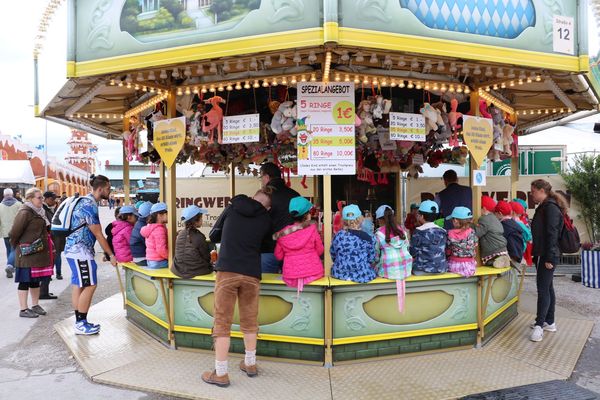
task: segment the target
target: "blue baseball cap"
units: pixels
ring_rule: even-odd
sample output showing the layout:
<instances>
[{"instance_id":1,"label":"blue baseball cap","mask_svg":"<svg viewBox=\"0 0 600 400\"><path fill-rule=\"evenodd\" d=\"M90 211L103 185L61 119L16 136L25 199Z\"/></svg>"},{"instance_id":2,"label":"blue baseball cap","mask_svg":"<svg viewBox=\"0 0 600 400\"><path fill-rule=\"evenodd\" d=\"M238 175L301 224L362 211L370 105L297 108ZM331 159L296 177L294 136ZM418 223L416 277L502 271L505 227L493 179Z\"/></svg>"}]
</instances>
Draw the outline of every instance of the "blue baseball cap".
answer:
<instances>
[{"instance_id":1,"label":"blue baseball cap","mask_svg":"<svg viewBox=\"0 0 600 400\"><path fill-rule=\"evenodd\" d=\"M153 205L151 202L147 201L145 202L144 202L139 206L138 211L139 215L143 218L145 218L149 216L151 212L151 209Z\"/></svg>"},{"instance_id":2,"label":"blue baseball cap","mask_svg":"<svg viewBox=\"0 0 600 400\"><path fill-rule=\"evenodd\" d=\"M313 207L313 204L304 197L302 196L298 196L291 199L289 205L289 214L295 217L299 217L304 215L310 211Z\"/></svg>"},{"instance_id":3,"label":"blue baseball cap","mask_svg":"<svg viewBox=\"0 0 600 400\"><path fill-rule=\"evenodd\" d=\"M439 212L439 207L437 203L431 200L425 200L420 204L419 208L419 212L433 214L438 214Z\"/></svg>"},{"instance_id":4,"label":"blue baseball cap","mask_svg":"<svg viewBox=\"0 0 600 400\"><path fill-rule=\"evenodd\" d=\"M469 219L473 218L473 215L470 209L466 207L460 206L454 208L451 214L452 215L446 216L446 220L454 219L453 218L461 220Z\"/></svg>"},{"instance_id":5,"label":"blue baseball cap","mask_svg":"<svg viewBox=\"0 0 600 400\"><path fill-rule=\"evenodd\" d=\"M165 211L167 211L167 206L166 204L162 202L158 202L158 203L153 204L150 210L150 213L155 213Z\"/></svg>"},{"instance_id":6,"label":"blue baseball cap","mask_svg":"<svg viewBox=\"0 0 600 400\"><path fill-rule=\"evenodd\" d=\"M384 217L384 212L385 214L386 209L388 209L392 210L392 213L394 213L394 210L388 205L380 205L382 206L378 207L375 213L376 220Z\"/></svg>"},{"instance_id":7,"label":"blue baseball cap","mask_svg":"<svg viewBox=\"0 0 600 400\"><path fill-rule=\"evenodd\" d=\"M139 216L138 212L135 208L134 206L130 205L124 205L126 206L122 206L119 210L119 215L130 214L132 214L136 216Z\"/></svg>"},{"instance_id":8,"label":"blue baseball cap","mask_svg":"<svg viewBox=\"0 0 600 400\"><path fill-rule=\"evenodd\" d=\"M345 206L342 210L342 216L343 220L356 220L362 216L362 212L358 206L354 204L352 204Z\"/></svg>"},{"instance_id":9,"label":"blue baseball cap","mask_svg":"<svg viewBox=\"0 0 600 400\"><path fill-rule=\"evenodd\" d=\"M195 217L199 214L208 214L208 210L199 207L195 205L190 205L192 206L189 206L183 210L181 219L185 222L189 221Z\"/></svg>"}]
</instances>

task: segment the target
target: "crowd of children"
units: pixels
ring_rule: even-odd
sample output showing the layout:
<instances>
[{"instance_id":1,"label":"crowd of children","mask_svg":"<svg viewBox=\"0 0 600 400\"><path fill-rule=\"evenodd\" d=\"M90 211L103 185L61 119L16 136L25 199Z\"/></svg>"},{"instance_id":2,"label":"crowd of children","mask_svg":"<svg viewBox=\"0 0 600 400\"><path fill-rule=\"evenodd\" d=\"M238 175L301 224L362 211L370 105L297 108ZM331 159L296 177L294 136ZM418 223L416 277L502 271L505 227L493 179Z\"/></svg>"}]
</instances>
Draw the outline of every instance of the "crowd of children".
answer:
<instances>
[{"instance_id":1,"label":"crowd of children","mask_svg":"<svg viewBox=\"0 0 600 400\"><path fill-rule=\"evenodd\" d=\"M411 275L436 274L449 272L468 277L475 274L477 247L483 265L500 268L512 265L518 268L523 262L531 266L531 232L523 200L495 202L490 196L481 196L481 217L474 224L472 211L465 207L456 207L446 219L451 222L453 228L447 231L435 223L439 216L439 206L435 201L425 200L420 205L412 204L407 228L398 222L393 209L387 205L380 206L375 212L376 228L370 215L364 216L357 204L349 204L340 209L341 223L329 249L333 262L331 276L338 279L362 283L370 282L378 276L400 282ZM118 262L134 262L151 269L168 268L167 207L165 203L140 203L136 206L124 206L116 209L116 219L106 230ZM283 261L282 278L287 285L301 291L305 285L324 276L322 257L324 250L323 241L310 212L313 206L306 198L299 196L290 201L289 212L294 222L272 236L276 242L275 257ZM183 211L182 221L186 224L176 238L173 272L184 279L212 272L211 252L205 236L198 230L202 225L202 216L208 212L196 206L190 206Z\"/></svg>"}]
</instances>

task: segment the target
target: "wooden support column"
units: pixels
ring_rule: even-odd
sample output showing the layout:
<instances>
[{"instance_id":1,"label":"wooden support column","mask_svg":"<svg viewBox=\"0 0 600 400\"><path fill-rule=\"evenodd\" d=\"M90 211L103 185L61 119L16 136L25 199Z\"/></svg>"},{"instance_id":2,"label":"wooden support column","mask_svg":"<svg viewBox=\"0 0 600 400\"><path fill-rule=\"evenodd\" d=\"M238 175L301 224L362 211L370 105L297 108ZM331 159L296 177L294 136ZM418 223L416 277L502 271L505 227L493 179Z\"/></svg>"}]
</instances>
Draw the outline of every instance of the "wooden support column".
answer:
<instances>
[{"instance_id":1,"label":"wooden support column","mask_svg":"<svg viewBox=\"0 0 600 400\"><path fill-rule=\"evenodd\" d=\"M163 162L161 161L159 165L159 201L161 202L165 202L166 200L166 188L165 181L166 183L165 172L165 166Z\"/></svg>"},{"instance_id":2,"label":"wooden support column","mask_svg":"<svg viewBox=\"0 0 600 400\"><path fill-rule=\"evenodd\" d=\"M330 276L330 274L333 262L331 258L329 250L332 244L333 232L332 198L331 181L332 181L331 176L323 176L323 215L324 219L323 223L324 239L324 245L325 251L324 255L325 267L325 276Z\"/></svg>"},{"instance_id":3,"label":"wooden support column","mask_svg":"<svg viewBox=\"0 0 600 400\"><path fill-rule=\"evenodd\" d=\"M168 223L167 221L168 237L169 263L169 268L171 268L173 264L175 245L177 230L176 198L176 163L174 162L172 166L168 168L166 179L166 200L168 212ZM171 118L176 118L176 91L172 88L167 99L168 117Z\"/></svg>"},{"instance_id":4,"label":"wooden support column","mask_svg":"<svg viewBox=\"0 0 600 400\"><path fill-rule=\"evenodd\" d=\"M233 198L236 194L235 175L235 170L233 162L230 166L229 183L229 187L230 197Z\"/></svg>"},{"instance_id":5,"label":"wooden support column","mask_svg":"<svg viewBox=\"0 0 600 400\"><path fill-rule=\"evenodd\" d=\"M124 198L123 205L130 204L130 168L128 156L125 149L124 142L122 146L123 164L123 182ZM130 126L129 122L129 118L124 118L123 123L125 132L129 131Z\"/></svg>"},{"instance_id":6,"label":"wooden support column","mask_svg":"<svg viewBox=\"0 0 600 400\"><path fill-rule=\"evenodd\" d=\"M404 211L405 205L403 201L404 190L403 185L402 172L398 170L397 174L396 185L396 198L395 211L396 219L398 223L403 224L404 218Z\"/></svg>"},{"instance_id":7,"label":"wooden support column","mask_svg":"<svg viewBox=\"0 0 600 400\"><path fill-rule=\"evenodd\" d=\"M519 177L520 169L519 171L520 165L519 159L520 153L516 158L512 158L511 161L511 196L510 200L511 200L517 197L518 185Z\"/></svg>"},{"instance_id":8,"label":"wooden support column","mask_svg":"<svg viewBox=\"0 0 600 400\"><path fill-rule=\"evenodd\" d=\"M319 192L319 177L315 175L312 179L313 185L313 203L315 206L320 205L322 206L320 199Z\"/></svg>"},{"instance_id":9,"label":"wooden support column","mask_svg":"<svg viewBox=\"0 0 600 400\"><path fill-rule=\"evenodd\" d=\"M477 164L473 159L472 154L469 157L469 181L472 191L473 203L473 207L472 212L474 217L474 221L477 221L481 215L481 186L474 186L473 180L474 176L473 171L479 169L480 165ZM480 117L479 104L479 96L476 90L470 93L470 108L472 112L473 110L475 116ZM477 258L479 259L479 254Z\"/></svg>"}]
</instances>

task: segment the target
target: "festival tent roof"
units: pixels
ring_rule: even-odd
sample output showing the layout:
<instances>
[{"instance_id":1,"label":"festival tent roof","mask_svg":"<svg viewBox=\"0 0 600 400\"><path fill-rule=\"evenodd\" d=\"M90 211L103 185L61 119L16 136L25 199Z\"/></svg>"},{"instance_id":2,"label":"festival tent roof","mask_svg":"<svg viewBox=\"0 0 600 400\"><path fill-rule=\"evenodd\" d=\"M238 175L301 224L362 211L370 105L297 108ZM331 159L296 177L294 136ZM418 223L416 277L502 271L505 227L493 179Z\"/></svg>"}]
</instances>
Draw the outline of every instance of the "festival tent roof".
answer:
<instances>
[{"instance_id":1,"label":"festival tent roof","mask_svg":"<svg viewBox=\"0 0 600 400\"><path fill-rule=\"evenodd\" d=\"M35 179L29 160L0 160L0 184L24 184L35 185Z\"/></svg>"}]
</instances>

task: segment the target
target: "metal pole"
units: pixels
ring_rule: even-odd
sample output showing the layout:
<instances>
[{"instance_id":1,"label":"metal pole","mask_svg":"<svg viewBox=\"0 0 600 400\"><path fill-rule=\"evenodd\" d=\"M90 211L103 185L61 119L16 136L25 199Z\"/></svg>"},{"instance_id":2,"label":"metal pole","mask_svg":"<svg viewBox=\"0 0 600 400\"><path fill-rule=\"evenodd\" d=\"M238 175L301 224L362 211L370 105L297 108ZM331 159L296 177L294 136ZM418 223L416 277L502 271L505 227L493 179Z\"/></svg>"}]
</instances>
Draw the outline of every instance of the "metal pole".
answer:
<instances>
[{"instance_id":1,"label":"metal pole","mask_svg":"<svg viewBox=\"0 0 600 400\"><path fill-rule=\"evenodd\" d=\"M44 159L45 157L44 164L44 191L46 192L48 189L48 135L47 124L47 120L45 120L45 134L44 155Z\"/></svg>"}]
</instances>

